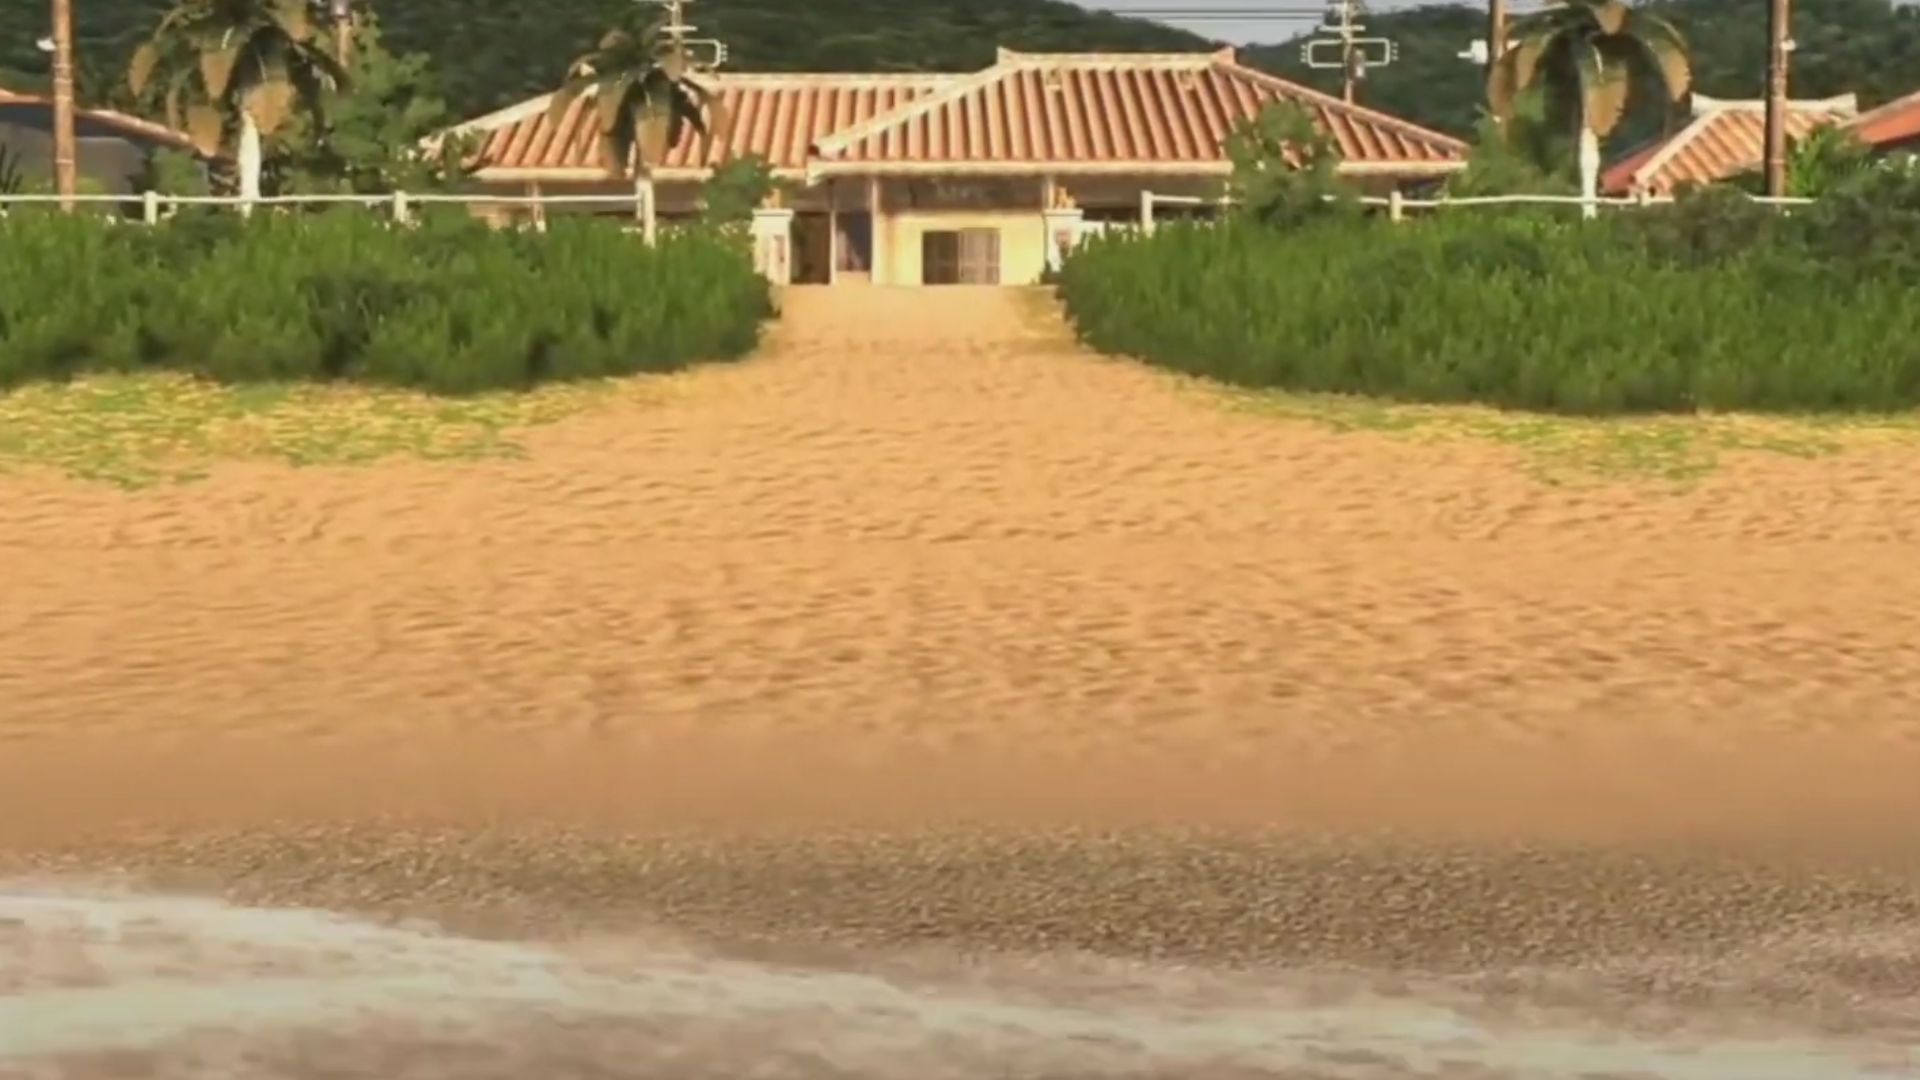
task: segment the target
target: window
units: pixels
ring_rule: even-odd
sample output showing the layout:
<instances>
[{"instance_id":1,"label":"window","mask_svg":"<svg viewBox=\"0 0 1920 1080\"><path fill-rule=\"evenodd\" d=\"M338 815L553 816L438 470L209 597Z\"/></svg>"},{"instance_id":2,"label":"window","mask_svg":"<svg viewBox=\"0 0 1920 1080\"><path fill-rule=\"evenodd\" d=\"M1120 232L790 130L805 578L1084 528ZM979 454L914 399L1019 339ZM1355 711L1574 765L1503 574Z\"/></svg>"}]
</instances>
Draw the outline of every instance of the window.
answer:
<instances>
[{"instance_id":1,"label":"window","mask_svg":"<svg viewBox=\"0 0 1920 1080\"><path fill-rule=\"evenodd\" d=\"M930 285L998 285L1000 281L1000 235L997 229L971 229L927 231L922 237L922 283Z\"/></svg>"}]
</instances>

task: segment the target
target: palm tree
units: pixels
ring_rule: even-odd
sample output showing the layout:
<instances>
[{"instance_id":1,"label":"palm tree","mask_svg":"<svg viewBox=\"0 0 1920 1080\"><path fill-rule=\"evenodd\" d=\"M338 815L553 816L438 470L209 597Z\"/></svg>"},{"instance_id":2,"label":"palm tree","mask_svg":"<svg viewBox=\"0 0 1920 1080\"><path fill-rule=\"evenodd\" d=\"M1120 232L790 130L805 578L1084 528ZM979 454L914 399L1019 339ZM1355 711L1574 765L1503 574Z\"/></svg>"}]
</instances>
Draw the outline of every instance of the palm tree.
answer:
<instances>
[{"instance_id":1,"label":"palm tree","mask_svg":"<svg viewBox=\"0 0 1920 1080\"><path fill-rule=\"evenodd\" d=\"M575 59L569 66L566 81L550 100L549 121L556 124L577 100L590 95L595 109L600 156L609 173L633 177L637 204L644 206L643 223L646 241L653 242L656 221L651 190L651 170L690 128L703 137L724 131L726 118L719 98L689 76L690 67L683 43L662 40L658 23L642 25L632 23L607 31L593 50Z\"/></svg>"},{"instance_id":2,"label":"palm tree","mask_svg":"<svg viewBox=\"0 0 1920 1080\"><path fill-rule=\"evenodd\" d=\"M180 0L133 56L127 76L134 95L143 95L160 79L165 87L163 101L168 123L187 132L203 155L217 155L233 131L244 215L259 197L263 158L262 139L274 133L299 107L316 114L326 89L346 83L346 72L321 44L321 36L310 17L308 0Z\"/></svg>"},{"instance_id":3,"label":"palm tree","mask_svg":"<svg viewBox=\"0 0 1920 1080\"><path fill-rule=\"evenodd\" d=\"M1588 216L1593 215L1600 167L1600 140L1614 130L1625 113L1634 76L1644 70L1658 79L1666 94L1669 107L1687 97L1691 74L1685 39L1668 20L1629 7L1623 0L1550 0L1551 6L1518 26L1513 46L1493 65L1487 89L1492 113L1504 121L1512 112L1519 94L1541 81L1550 100L1577 118L1581 188Z\"/></svg>"}]
</instances>

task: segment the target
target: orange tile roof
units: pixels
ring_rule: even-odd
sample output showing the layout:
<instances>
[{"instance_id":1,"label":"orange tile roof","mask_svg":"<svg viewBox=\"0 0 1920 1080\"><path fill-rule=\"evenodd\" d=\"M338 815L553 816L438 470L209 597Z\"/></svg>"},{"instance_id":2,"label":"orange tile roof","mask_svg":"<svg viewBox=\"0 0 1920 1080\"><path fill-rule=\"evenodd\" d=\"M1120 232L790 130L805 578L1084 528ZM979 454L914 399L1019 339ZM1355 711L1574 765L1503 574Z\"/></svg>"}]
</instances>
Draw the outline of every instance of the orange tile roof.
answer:
<instances>
[{"instance_id":1,"label":"orange tile roof","mask_svg":"<svg viewBox=\"0 0 1920 1080\"><path fill-rule=\"evenodd\" d=\"M1695 94L1692 120L1680 131L1635 150L1603 171L1600 187L1604 193L1616 195L1640 194L1667 195L1683 184L1719 182L1763 165L1765 117L1764 101L1721 101ZM1827 99L1790 102L1785 124L1789 138L1802 138L1820 126L1847 123L1856 113L1855 97L1849 94Z\"/></svg>"},{"instance_id":2,"label":"orange tile roof","mask_svg":"<svg viewBox=\"0 0 1920 1080\"><path fill-rule=\"evenodd\" d=\"M1237 64L1231 48L1208 54L1024 54L1002 49L995 66L890 113L827 136L819 142L820 160L813 171L1031 171L1038 166L1060 171L1224 172L1229 164L1222 145L1235 126L1275 103L1290 101L1304 106L1337 145L1345 168L1443 172L1460 166L1468 149L1462 141Z\"/></svg>"},{"instance_id":3,"label":"orange tile roof","mask_svg":"<svg viewBox=\"0 0 1920 1080\"><path fill-rule=\"evenodd\" d=\"M703 137L689 129L656 168L656 175L701 174L730 157L758 154L781 173L797 174L804 166L810 145L828 133L867 120L941 88L956 77L947 75L710 74L702 79L718 97L729 118L723 139ZM605 177L608 171L600 155L590 92L570 106L555 124L548 117L552 95L543 96L452 129L478 136L477 164L482 178L572 179Z\"/></svg>"},{"instance_id":4,"label":"orange tile roof","mask_svg":"<svg viewBox=\"0 0 1920 1080\"><path fill-rule=\"evenodd\" d=\"M1920 140L1920 90L1886 103L1860 115L1848 126L1860 139L1873 147L1888 148L1912 144Z\"/></svg>"},{"instance_id":5,"label":"orange tile roof","mask_svg":"<svg viewBox=\"0 0 1920 1080\"><path fill-rule=\"evenodd\" d=\"M76 112L76 119L105 127L119 134L132 135L181 149L192 149L191 139L187 134L161 124L114 110L79 108ZM52 109L52 99L42 95L26 94L0 88L0 106L25 105Z\"/></svg>"},{"instance_id":6,"label":"orange tile roof","mask_svg":"<svg viewBox=\"0 0 1920 1080\"><path fill-rule=\"evenodd\" d=\"M1279 100L1304 104L1340 147L1346 168L1421 173L1449 171L1464 162L1466 143L1237 64L1230 49L1210 54L1021 54L1002 49L996 65L974 75L792 74L713 74L702 77L726 106L731 121L723 142L688 133L655 170L663 179L697 178L729 157L758 153L785 176L841 172L1224 172L1228 164L1221 144L1233 126ZM548 121L549 94L451 129L479 138L475 163L481 180L581 180L606 178L587 101L576 102L555 124Z\"/></svg>"}]
</instances>

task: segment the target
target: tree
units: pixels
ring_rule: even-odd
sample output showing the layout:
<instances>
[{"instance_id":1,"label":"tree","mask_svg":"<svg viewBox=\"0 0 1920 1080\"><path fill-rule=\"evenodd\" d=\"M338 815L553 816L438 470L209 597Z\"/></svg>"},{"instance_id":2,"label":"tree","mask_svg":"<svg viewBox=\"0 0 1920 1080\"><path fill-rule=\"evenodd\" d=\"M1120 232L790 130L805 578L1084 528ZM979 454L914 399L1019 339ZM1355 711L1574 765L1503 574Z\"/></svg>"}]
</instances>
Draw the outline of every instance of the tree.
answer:
<instances>
[{"instance_id":1,"label":"tree","mask_svg":"<svg viewBox=\"0 0 1920 1080\"><path fill-rule=\"evenodd\" d=\"M1836 124L1822 124L1798 139L1790 139L1787 167L1787 194L1795 197L1820 198L1833 193L1873 166L1872 150L1850 131Z\"/></svg>"},{"instance_id":2,"label":"tree","mask_svg":"<svg viewBox=\"0 0 1920 1080\"><path fill-rule=\"evenodd\" d=\"M791 185L774 176L771 165L756 153L728 160L717 168L705 184L702 195L702 218L707 224L723 228L744 225L751 221L755 210L776 192L789 193Z\"/></svg>"},{"instance_id":3,"label":"tree","mask_svg":"<svg viewBox=\"0 0 1920 1080\"><path fill-rule=\"evenodd\" d=\"M1337 147L1301 106L1289 102L1272 105L1239 126L1228 136L1224 148L1233 168L1225 191L1242 216L1263 224L1290 227L1334 213L1350 211L1358 205L1337 173L1339 158Z\"/></svg>"},{"instance_id":4,"label":"tree","mask_svg":"<svg viewBox=\"0 0 1920 1080\"><path fill-rule=\"evenodd\" d=\"M1536 91L1519 95L1513 112L1503 124L1489 113L1484 113L1476 129L1467 168L1447 179L1446 190L1450 195L1463 197L1517 194L1572 194L1577 185L1567 169L1566 137L1545 121L1543 96Z\"/></svg>"},{"instance_id":5,"label":"tree","mask_svg":"<svg viewBox=\"0 0 1920 1080\"><path fill-rule=\"evenodd\" d=\"M353 21L351 48L334 47L349 56L347 82L325 93L319 113L295 115L266 149L266 170L272 187L288 192L377 194L398 191L416 192L443 189L462 178L470 140L444 138L432 153L421 150L421 141L457 122L442 99L425 55L395 55L386 48L380 23L370 14Z\"/></svg>"},{"instance_id":6,"label":"tree","mask_svg":"<svg viewBox=\"0 0 1920 1080\"><path fill-rule=\"evenodd\" d=\"M1541 83L1551 113L1575 118L1582 195L1591 202L1597 195L1601 139L1613 131L1625 115L1636 76L1652 76L1662 88L1668 107L1683 100L1690 89L1691 72L1685 40L1676 28L1663 18L1628 7L1624 0L1551 0L1550 8L1521 22L1514 43L1493 67L1488 82L1489 107L1503 123L1513 114L1518 94Z\"/></svg>"},{"instance_id":7,"label":"tree","mask_svg":"<svg viewBox=\"0 0 1920 1080\"><path fill-rule=\"evenodd\" d=\"M719 99L691 77L684 49L661 39L657 23L644 23L629 15L628 22L604 33L595 49L575 59L568 67L566 83L552 97L549 120L556 124L577 100L592 96L601 159L611 174L632 176L636 186L636 198L644 200L646 239L652 243L655 217L650 186L651 170L690 128L704 137L726 127Z\"/></svg>"},{"instance_id":8,"label":"tree","mask_svg":"<svg viewBox=\"0 0 1920 1080\"><path fill-rule=\"evenodd\" d=\"M230 132L235 146L244 214L259 197L263 164L263 138L277 132L300 108L317 115L326 90L347 83L347 74L326 51L305 0L179 0L134 54L128 69L128 87L138 98L158 89L168 123L186 132L204 155L215 156L228 142Z\"/></svg>"}]
</instances>

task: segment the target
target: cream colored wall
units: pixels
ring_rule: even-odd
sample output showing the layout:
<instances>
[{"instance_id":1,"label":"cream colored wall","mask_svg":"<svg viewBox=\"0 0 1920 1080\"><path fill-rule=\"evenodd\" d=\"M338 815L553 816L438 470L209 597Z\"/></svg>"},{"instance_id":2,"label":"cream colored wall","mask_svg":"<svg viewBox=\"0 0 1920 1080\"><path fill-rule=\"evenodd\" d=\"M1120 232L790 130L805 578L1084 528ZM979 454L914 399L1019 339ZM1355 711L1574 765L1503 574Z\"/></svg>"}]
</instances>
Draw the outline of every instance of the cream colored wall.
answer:
<instances>
[{"instance_id":1,"label":"cream colored wall","mask_svg":"<svg viewBox=\"0 0 1920 1080\"><path fill-rule=\"evenodd\" d=\"M565 215L594 214L613 216L632 213L634 206L634 184L627 180L612 180L603 182L581 181L551 182L538 185L543 195L588 196L605 196L606 202L578 203L546 206L545 211L549 218ZM676 181L656 184L657 212L664 215L694 214L699 209L701 185L695 182ZM468 203L474 215L495 225L532 219L533 205L524 203ZM515 181L480 184L481 193L518 197L532 195L529 183Z\"/></svg>"},{"instance_id":2,"label":"cream colored wall","mask_svg":"<svg viewBox=\"0 0 1920 1080\"><path fill-rule=\"evenodd\" d=\"M1121 208L1138 208L1143 190L1160 195L1206 198L1217 197L1223 184L1217 178L1197 178L1142 176L1095 177L1063 177L1058 182L1078 206L1086 207Z\"/></svg>"},{"instance_id":3,"label":"cream colored wall","mask_svg":"<svg viewBox=\"0 0 1920 1080\"><path fill-rule=\"evenodd\" d=\"M925 232L992 227L1000 231L1001 285L1037 284L1046 265L1046 236L1043 216L1037 207L1029 210L989 211L951 211L903 210L890 213L884 225L876 229L875 243L885 247L883 266L884 284L916 285L922 283L921 244Z\"/></svg>"}]
</instances>

